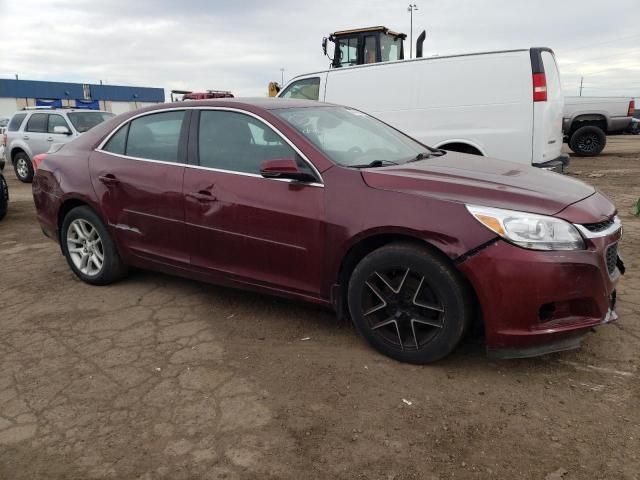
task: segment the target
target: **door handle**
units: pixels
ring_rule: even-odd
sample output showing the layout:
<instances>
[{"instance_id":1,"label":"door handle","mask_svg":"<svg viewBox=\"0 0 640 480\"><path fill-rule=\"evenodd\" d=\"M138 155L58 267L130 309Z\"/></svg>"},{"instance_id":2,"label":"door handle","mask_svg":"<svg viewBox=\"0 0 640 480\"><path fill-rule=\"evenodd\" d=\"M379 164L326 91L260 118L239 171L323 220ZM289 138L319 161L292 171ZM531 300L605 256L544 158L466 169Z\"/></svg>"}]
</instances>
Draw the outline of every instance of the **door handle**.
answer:
<instances>
[{"instance_id":1,"label":"door handle","mask_svg":"<svg viewBox=\"0 0 640 480\"><path fill-rule=\"evenodd\" d=\"M54 141L53 137L49 137L45 140L50 141L52 141L50 142Z\"/></svg>"},{"instance_id":2,"label":"door handle","mask_svg":"<svg viewBox=\"0 0 640 480\"><path fill-rule=\"evenodd\" d=\"M98 179L107 186L119 184L119 180L112 174L104 174L106 175L99 176Z\"/></svg>"},{"instance_id":3,"label":"door handle","mask_svg":"<svg viewBox=\"0 0 640 480\"><path fill-rule=\"evenodd\" d=\"M216 198L210 191L206 190L200 190L200 191L187 194L187 196L192 198L200 202L211 202L216 200Z\"/></svg>"}]
</instances>

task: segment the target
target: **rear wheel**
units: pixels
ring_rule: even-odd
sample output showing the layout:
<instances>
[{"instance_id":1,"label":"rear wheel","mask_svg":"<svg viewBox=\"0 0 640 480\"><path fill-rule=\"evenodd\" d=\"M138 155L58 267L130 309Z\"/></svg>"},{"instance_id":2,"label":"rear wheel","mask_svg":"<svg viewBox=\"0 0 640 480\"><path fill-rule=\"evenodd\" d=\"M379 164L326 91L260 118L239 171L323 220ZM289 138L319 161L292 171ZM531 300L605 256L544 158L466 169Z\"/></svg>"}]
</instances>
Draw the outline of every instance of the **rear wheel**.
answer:
<instances>
[{"instance_id":1,"label":"rear wheel","mask_svg":"<svg viewBox=\"0 0 640 480\"><path fill-rule=\"evenodd\" d=\"M14 169L16 176L21 182L28 183L32 181L34 173L32 164L29 158L26 153L20 152L15 155L13 165L14 163Z\"/></svg>"},{"instance_id":2,"label":"rear wheel","mask_svg":"<svg viewBox=\"0 0 640 480\"><path fill-rule=\"evenodd\" d=\"M600 127L589 125L577 129L571 136L569 140L569 146L573 152L582 157L590 157L599 155L603 150L606 144L606 134Z\"/></svg>"},{"instance_id":3,"label":"rear wheel","mask_svg":"<svg viewBox=\"0 0 640 480\"><path fill-rule=\"evenodd\" d=\"M61 231L61 243L63 252L71 269L84 282L96 285L106 285L114 282L125 276L126 268L119 256L114 243L108 231L99 217L89 208L84 206L73 208L65 217Z\"/></svg>"},{"instance_id":4,"label":"rear wheel","mask_svg":"<svg viewBox=\"0 0 640 480\"><path fill-rule=\"evenodd\" d=\"M8 188L4 175L0 174L0 220L4 218L6 214L8 206L9 197Z\"/></svg>"},{"instance_id":5,"label":"rear wheel","mask_svg":"<svg viewBox=\"0 0 640 480\"><path fill-rule=\"evenodd\" d=\"M420 364L434 362L446 356L453 351L461 339L470 322L472 311L470 295L466 286L458 271L445 260L423 248L407 244L390 244L367 255L353 271L348 288L348 304L352 319L360 334L375 348L382 353L397 360Z\"/></svg>"}]
</instances>

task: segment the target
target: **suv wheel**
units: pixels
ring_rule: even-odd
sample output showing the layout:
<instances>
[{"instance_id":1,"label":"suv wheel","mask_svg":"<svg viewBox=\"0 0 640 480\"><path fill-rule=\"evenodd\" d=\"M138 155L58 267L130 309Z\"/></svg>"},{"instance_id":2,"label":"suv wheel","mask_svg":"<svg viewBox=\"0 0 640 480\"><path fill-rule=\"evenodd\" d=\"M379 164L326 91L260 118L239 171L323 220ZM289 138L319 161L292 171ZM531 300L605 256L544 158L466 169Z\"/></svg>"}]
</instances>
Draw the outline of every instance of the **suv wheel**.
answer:
<instances>
[{"instance_id":1,"label":"suv wheel","mask_svg":"<svg viewBox=\"0 0 640 480\"><path fill-rule=\"evenodd\" d=\"M579 128L572 134L569 140L569 146L573 152L582 157L591 157L599 155L603 150L606 144L606 136L604 131L600 128L596 126L591 125Z\"/></svg>"},{"instance_id":2,"label":"suv wheel","mask_svg":"<svg viewBox=\"0 0 640 480\"><path fill-rule=\"evenodd\" d=\"M15 155L14 160L14 168L16 176L21 182L28 183L32 181L34 173L32 164L29 158L26 153L20 152Z\"/></svg>"},{"instance_id":3,"label":"suv wheel","mask_svg":"<svg viewBox=\"0 0 640 480\"><path fill-rule=\"evenodd\" d=\"M6 214L8 206L9 196L8 187L4 177L0 172L0 220L4 218Z\"/></svg>"},{"instance_id":4,"label":"suv wheel","mask_svg":"<svg viewBox=\"0 0 640 480\"><path fill-rule=\"evenodd\" d=\"M73 209L66 215L63 221L61 231L61 246L68 263L74 273L82 280L87 283L97 285L104 285L112 283L123 277L127 269L121 260L111 236L98 215L88 207L82 206Z\"/></svg>"},{"instance_id":5,"label":"suv wheel","mask_svg":"<svg viewBox=\"0 0 640 480\"><path fill-rule=\"evenodd\" d=\"M446 356L455 349L470 323L472 315L472 303L468 288L458 272L445 260L423 248L407 244L390 244L372 252L359 263L353 272L348 287L348 305L352 320L360 334L375 348L382 353L397 360L419 364L434 362Z\"/></svg>"}]
</instances>

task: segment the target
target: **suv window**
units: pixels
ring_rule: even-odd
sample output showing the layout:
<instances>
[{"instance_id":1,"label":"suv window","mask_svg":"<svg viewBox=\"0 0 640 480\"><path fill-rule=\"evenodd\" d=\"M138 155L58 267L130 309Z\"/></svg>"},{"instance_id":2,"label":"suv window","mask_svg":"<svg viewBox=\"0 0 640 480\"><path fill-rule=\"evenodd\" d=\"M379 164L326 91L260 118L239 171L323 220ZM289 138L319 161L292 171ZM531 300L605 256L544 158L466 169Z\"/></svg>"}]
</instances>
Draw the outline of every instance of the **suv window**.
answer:
<instances>
[{"instance_id":1,"label":"suv window","mask_svg":"<svg viewBox=\"0 0 640 480\"><path fill-rule=\"evenodd\" d=\"M199 161L201 166L243 173L260 174L260 167L263 161L270 159L281 159L286 158L295 159L301 169L306 172L314 174L309 165L298 155L296 151L269 127L262 122L248 115L234 112L209 110L200 111L199 134Z\"/></svg>"},{"instance_id":2,"label":"suv window","mask_svg":"<svg viewBox=\"0 0 640 480\"><path fill-rule=\"evenodd\" d=\"M54 131L54 127L59 126L63 126L67 128L69 128L67 123L63 116L56 114L50 114L48 119L48 133L55 133Z\"/></svg>"},{"instance_id":3,"label":"suv window","mask_svg":"<svg viewBox=\"0 0 640 480\"><path fill-rule=\"evenodd\" d=\"M40 133L45 133L47 130L47 118L48 114L41 113L37 113L31 115L28 121L25 129L27 132Z\"/></svg>"},{"instance_id":4,"label":"suv window","mask_svg":"<svg viewBox=\"0 0 640 480\"><path fill-rule=\"evenodd\" d=\"M20 114L15 114L10 121L9 125L8 126L8 131L18 131L20 127L27 115L26 113L18 113Z\"/></svg>"},{"instance_id":5,"label":"suv window","mask_svg":"<svg viewBox=\"0 0 640 480\"><path fill-rule=\"evenodd\" d=\"M288 86L279 96L281 98L290 98L301 99L318 100L319 98L320 77L313 77L299 80Z\"/></svg>"},{"instance_id":6,"label":"suv window","mask_svg":"<svg viewBox=\"0 0 640 480\"><path fill-rule=\"evenodd\" d=\"M185 111L171 111L147 115L136 119L130 122L125 152L127 156L170 162L178 162L178 148Z\"/></svg>"}]
</instances>

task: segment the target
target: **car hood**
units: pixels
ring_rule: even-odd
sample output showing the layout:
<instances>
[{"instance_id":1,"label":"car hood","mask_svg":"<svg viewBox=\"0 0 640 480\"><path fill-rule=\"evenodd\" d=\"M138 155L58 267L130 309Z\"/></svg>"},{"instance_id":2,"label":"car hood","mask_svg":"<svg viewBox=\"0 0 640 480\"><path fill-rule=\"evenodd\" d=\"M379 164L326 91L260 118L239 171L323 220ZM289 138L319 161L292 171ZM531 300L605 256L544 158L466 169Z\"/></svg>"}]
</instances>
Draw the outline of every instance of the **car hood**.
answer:
<instances>
[{"instance_id":1,"label":"car hood","mask_svg":"<svg viewBox=\"0 0 640 480\"><path fill-rule=\"evenodd\" d=\"M559 212L568 206L594 194L594 188L582 182L563 175L513 163L485 157L452 152L444 155L402 165L362 170L362 175L366 184L373 188L395 191L411 194L429 196L452 201L551 215Z\"/></svg>"}]
</instances>

